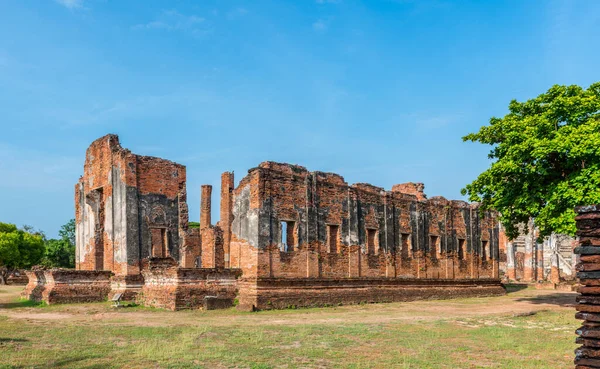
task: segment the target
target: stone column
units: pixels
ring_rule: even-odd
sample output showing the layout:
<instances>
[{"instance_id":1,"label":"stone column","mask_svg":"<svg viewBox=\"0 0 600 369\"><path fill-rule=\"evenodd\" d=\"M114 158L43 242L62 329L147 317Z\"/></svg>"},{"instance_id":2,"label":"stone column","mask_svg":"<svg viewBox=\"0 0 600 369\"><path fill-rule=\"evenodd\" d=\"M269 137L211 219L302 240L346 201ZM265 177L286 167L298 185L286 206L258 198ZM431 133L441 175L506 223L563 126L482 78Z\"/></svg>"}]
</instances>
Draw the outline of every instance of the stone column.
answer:
<instances>
[{"instance_id":1,"label":"stone column","mask_svg":"<svg viewBox=\"0 0 600 369\"><path fill-rule=\"evenodd\" d=\"M577 336L576 343L583 345L575 350L575 369L587 369L600 368L600 205L576 207L576 218L577 234L580 238L579 245L573 252L581 256L580 261L577 265L577 276L582 286L578 289L579 295L577 299L576 313L575 317L583 321L583 325L576 332Z\"/></svg>"},{"instance_id":2,"label":"stone column","mask_svg":"<svg viewBox=\"0 0 600 369\"><path fill-rule=\"evenodd\" d=\"M526 282L533 282L534 278L533 259L533 248L535 237L534 231L533 220L528 221L528 232L525 239L525 246L524 265L523 280Z\"/></svg>"},{"instance_id":3,"label":"stone column","mask_svg":"<svg viewBox=\"0 0 600 369\"><path fill-rule=\"evenodd\" d=\"M506 269L507 267L507 278L510 280L515 281L516 279L515 259L514 244L512 240L508 241L506 246L507 260Z\"/></svg>"},{"instance_id":4,"label":"stone column","mask_svg":"<svg viewBox=\"0 0 600 369\"><path fill-rule=\"evenodd\" d=\"M557 243L556 235L553 233L550 237L550 246L552 251L551 264L550 281L555 284L560 283L559 254L559 247Z\"/></svg>"},{"instance_id":5,"label":"stone column","mask_svg":"<svg viewBox=\"0 0 600 369\"><path fill-rule=\"evenodd\" d=\"M211 219L211 203L212 185L201 185L201 198L200 221L200 229L208 228L212 226Z\"/></svg>"},{"instance_id":6,"label":"stone column","mask_svg":"<svg viewBox=\"0 0 600 369\"><path fill-rule=\"evenodd\" d=\"M544 275L544 255L543 257L544 249L544 243L540 243L535 240L536 250L537 248L536 267L537 265L536 272L536 277L537 281L543 281L545 276Z\"/></svg>"}]
</instances>

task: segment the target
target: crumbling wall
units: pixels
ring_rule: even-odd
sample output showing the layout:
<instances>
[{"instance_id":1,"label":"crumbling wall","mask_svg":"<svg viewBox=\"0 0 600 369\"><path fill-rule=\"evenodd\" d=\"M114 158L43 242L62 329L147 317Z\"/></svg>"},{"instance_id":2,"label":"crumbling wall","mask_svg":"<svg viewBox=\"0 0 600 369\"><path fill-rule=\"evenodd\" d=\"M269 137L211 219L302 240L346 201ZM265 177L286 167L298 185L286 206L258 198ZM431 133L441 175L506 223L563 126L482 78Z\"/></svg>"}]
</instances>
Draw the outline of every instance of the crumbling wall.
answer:
<instances>
[{"instance_id":1,"label":"crumbling wall","mask_svg":"<svg viewBox=\"0 0 600 369\"><path fill-rule=\"evenodd\" d=\"M139 275L142 261L150 257L172 257L188 265L194 263L195 258L200 254L199 246L200 240L199 233L188 230L188 211L186 201L186 171L184 166L164 159L133 154L128 150L121 148L117 135L107 135L93 142L87 150L83 175L76 186L76 268L80 270L111 270L117 275Z\"/></svg>"},{"instance_id":2,"label":"crumbling wall","mask_svg":"<svg viewBox=\"0 0 600 369\"><path fill-rule=\"evenodd\" d=\"M237 280L241 275L241 271L234 269L200 268L180 268L175 260L169 258L163 259L149 259L147 267L142 270L145 282L141 292L136 298L142 305L174 310L202 308L207 302L207 298L220 301L219 307L233 306L238 291Z\"/></svg>"},{"instance_id":3,"label":"crumbling wall","mask_svg":"<svg viewBox=\"0 0 600 369\"><path fill-rule=\"evenodd\" d=\"M332 173L310 172L300 166L266 162L252 169L233 192L233 219L231 225L231 265L237 265L245 271L240 293L252 302L244 301L245 306L260 302L260 288L252 285L252 279L278 280L283 279L405 278L436 279L498 279L498 247L499 227L496 215L492 212L481 212L478 206L437 197L427 200L422 192L422 185L397 185L391 192L368 184L348 185L341 176ZM411 189L410 193L397 192L406 188Z\"/></svg>"},{"instance_id":4,"label":"crumbling wall","mask_svg":"<svg viewBox=\"0 0 600 369\"><path fill-rule=\"evenodd\" d=\"M83 271L64 269L50 269L48 270L37 270L27 271L29 282L22 293L22 297L35 301L43 301L48 304L65 303L80 303L106 301L111 290L111 284L110 280L112 273L108 271Z\"/></svg>"},{"instance_id":5,"label":"crumbling wall","mask_svg":"<svg viewBox=\"0 0 600 369\"><path fill-rule=\"evenodd\" d=\"M520 235L511 241L505 236L503 230L500 234L500 269L502 278L509 281L538 282L538 286L555 285L562 281L572 281L575 277L576 256L573 252L576 242L575 238L560 234L554 234L539 241L538 236L538 230L534 228L527 231L523 224Z\"/></svg>"}]
</instances>

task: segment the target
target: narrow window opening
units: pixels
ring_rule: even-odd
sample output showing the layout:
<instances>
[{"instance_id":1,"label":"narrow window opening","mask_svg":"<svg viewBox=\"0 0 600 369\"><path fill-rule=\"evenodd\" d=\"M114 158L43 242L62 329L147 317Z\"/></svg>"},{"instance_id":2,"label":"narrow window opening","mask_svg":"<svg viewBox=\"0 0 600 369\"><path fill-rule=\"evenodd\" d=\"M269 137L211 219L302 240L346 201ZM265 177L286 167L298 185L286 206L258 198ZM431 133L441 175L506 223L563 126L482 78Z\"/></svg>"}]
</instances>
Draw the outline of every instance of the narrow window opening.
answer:
<instances>
[{"instance_id":1,"label":"narrow window opening","mask_svg":"<svg viewBox=\"0 0 600 369\"><path fill-rule=\"evenodd\" d=\"M458 256L459 260L463 260L465 256L465 239L458 239Z\"/></svg>"},{"instance_id":2,"label":"narrow window opening","mask_svg":"<svg viewBox=\"0 0 600 369\"><path fill-rule=\"evenodd\" d=\"M327 238L328 252L331 253L338 253L338 242L339 226L337 225L327 225L328 233L327 235L328 239Z\"/></svg>"},{"instance_id":3,"label":"narrow window opening","mask_svg":"<svg viewBox=\"0 0 600 369\"><path fill-rule=\"evenodd\" d=\"M287 252L287 241L288 235L287 222L283 221L285 222L281 222L281 238L279 247L281 252Z\"/></svg>"},{"instance_id":4,"label":"narrow window opening","mask_svg":"<svg viewBox=\"0 0 600 369\"><path fill-rule=\"evenodd\" d=\"M375 254L378 252L377 237L377 230L375 229L367 229L367 250L368 254Z\"/></svg>"},{"instance_id":5,"label":"narrow window opening","mask_svg":"<svg viewBox=\"0 0 600 369\"><path fill-rule=\"evenodd\" d=\"M406 234L404 233L402 234L401 235L401 255L402 259L407 259L412 256L411 255L411 249L410 234Z\"/></svg>"},{"instance_id":6,"label":"narrow window opening","mask_svg":"<svg viewBox=\"0 0 600 369\"><path fill-rule=\"evenodd\" d=\"M295 239L294 235L295 223L294 221L281 221L281 229L280 227L281 233L281 238L279 244L280 251L285 252L289 252L294 250L295 246Z\"/></svg>"}]
</instances>

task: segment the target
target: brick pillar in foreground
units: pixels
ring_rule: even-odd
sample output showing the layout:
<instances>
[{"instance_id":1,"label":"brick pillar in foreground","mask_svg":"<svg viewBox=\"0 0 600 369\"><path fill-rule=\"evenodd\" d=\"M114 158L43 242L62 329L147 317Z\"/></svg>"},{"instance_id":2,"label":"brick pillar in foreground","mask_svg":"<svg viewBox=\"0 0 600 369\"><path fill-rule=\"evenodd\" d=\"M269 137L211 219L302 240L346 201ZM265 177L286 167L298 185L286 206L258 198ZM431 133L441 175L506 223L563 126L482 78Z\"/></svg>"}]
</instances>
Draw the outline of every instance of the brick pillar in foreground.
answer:
<instances>
[{"instance_id":1,"label":"brick pillar in foreground","mask_svg":"<svg viewBox=\"0 0 600 369\"><path fill-rule=\"evenodd\" d=\"M579 238L579 246L573 251L580 256L580 262L576 267L581 286L578 291L577 304L576 308L577 312L575 317L583 321L583 326L576 331L577 337L576 342L583 345L575 350L575 369L584 369L600 368L600 205L586 206L575 208L577 214L576 218L577 232Z\"/></svg>"}]
</instances>

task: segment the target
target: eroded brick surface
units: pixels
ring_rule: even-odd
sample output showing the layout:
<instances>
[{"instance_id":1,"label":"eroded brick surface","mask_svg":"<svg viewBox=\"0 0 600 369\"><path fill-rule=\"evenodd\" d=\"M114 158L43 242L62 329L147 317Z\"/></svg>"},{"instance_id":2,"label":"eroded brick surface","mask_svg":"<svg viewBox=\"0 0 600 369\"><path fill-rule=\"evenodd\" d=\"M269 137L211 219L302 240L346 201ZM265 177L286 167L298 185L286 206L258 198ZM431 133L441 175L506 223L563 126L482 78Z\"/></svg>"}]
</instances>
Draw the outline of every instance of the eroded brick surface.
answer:
<instances>
[{"instance_id":1,"label":"eroded brick surface","mask_svg":"<svg viewBox=\"0 0 600 369\"><path fill-rule=\"evenodd\" d=\"M208 304L208 308L222 308L233 306L233 302L237 294L237 280L242 272L234 269L202 268L181 268L170 258L165 259L150 259L146 268L142 270L145 282L141 294L138 294L138 301L146 306L150 306L174 310L199 308L206 305L205 297L212 297L218 300Z\"/></svg>"},{"instance_id":2,"label":"eroded brick surface","mask_svg":"<svg viewBox=\"0 0 600 369\"><path fill-rule=\"evenodd\" d=\"M583 320L582 326L576 332L578 336L576 340L581 346L575 350L575 363L577 369L590 368L600 368L600 262L600 206L596 205L576 208L577 215L576 219L577 233L579 237L579 245L574 252L580 256L580 261L577 265L577 275L582 285L579 289L579 296L577 297L576 318Z\"/></svg>"},{"instance_id":3,"label":"eroded brick surface","mask_svg":"<svg viewBox=\"0 0 600 369\"><path fill-rule=\"evenodd\" d=\"M106 300L111 290L111 285L110 278L112 273L108 271L81 271L65 269L51 269L47 270L37 270L27 271L29 282L22 293L22 296L34 301L45 301L47 304L97 302Z\"/></svg>"},{"instance_id":4,"label":"eroded brick surface","mask_svg":"<svg viewBox=\"0 0 600 369\"><path fill-rule=\"evenodd\" d=\"M325 282L329 303L347 303L349 298L343 293L344 289L328 282L351 278L366 281L380 281L389 279L458 280L472 280L466 285L477 286L481 280L490 280L494 293L504 293L499 284L498 253L499 228L496 214L492 212L481 212L477 205L436 197L426 200L422 184L395 185L391 192L368 184L348 185L341 176L332 173L310 172L302 166L265 162L250 171L233 192L233 215L230 244L223 247L230 250L231 265L242 268L244 280L240 289L240 301L242 305L261 309L281 306L276 297L276 291L280 291L282 300L295 293L307 297L312 294L310 282L316 290ZM417 298L418 292L410 293L404 284L392 285L399 293L390 293L381 285L373 290L382 292L381 300ZM266 289L257 287L272 283L267 304L260 296ZM347 294L358 299L361 293ZM328 304L323 299L317 304ZM301 304L302 297L294 305ZM424 293L421 298L431 296Z\"/></svg>"},{"instance_id":5,"label":"eroded brick surface","mask_svg":"<svg viewBox=\"0 0 600 369\"><path fill-rule=\"evenodd\" d=\"M241 306L247 309L259 309L361 302L398 301L421 298L499 294L504 292L499 283L499 228L496 213L481 211L477 205L435 197L427 199L422 183L406 183L393 186L390 191L365 183L350 185L339 174L309 171L302 166L265 162L254 168L235 187L233 172L224 172L221 178L220 221L213 225L211 220L212 186L202 186L200 229L189 229L185 167L167 160L133 154L120 146L117 135L108 135L93 142L86 154L84 174L75 188L77 235L77 268L81 270L108 270L113 272L112 289L133 296L141 289L140 301L149 305L175 309L184 307L217 306L238 292ZM203 300L212 293L222 297Z\"/></svg>"}]
</instances>

